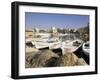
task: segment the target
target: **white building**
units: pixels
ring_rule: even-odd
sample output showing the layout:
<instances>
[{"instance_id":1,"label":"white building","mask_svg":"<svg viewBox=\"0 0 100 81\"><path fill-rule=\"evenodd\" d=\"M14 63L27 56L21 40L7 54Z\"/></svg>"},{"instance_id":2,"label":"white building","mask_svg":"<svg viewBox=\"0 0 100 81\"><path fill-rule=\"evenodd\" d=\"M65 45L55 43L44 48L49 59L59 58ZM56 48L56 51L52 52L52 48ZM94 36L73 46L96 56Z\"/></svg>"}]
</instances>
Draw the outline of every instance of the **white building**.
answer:
<instances>
[{"instance_id":1,"label":"white building","mask_svg":"<svg viewBox=\"0 0 100 81\"><path fill-rule=\"evenodd\" d=\"M56 27L52 27L53 32L54 34L57 33L57 28Z\"/></svg>"}]
</instances>

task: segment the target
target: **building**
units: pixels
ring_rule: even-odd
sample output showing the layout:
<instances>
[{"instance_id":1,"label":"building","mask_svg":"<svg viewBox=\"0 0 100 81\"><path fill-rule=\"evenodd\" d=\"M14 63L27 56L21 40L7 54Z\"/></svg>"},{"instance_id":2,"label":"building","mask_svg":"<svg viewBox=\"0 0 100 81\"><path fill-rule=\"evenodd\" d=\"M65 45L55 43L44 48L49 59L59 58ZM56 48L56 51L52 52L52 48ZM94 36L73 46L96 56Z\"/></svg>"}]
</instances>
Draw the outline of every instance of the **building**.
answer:
<instances>
[{"instance_id":1,"label":"building","mask_svg":"<svg viewBox=\"0 0 100 81\"><path fill-rule=\"evenodd\" d=\"M26 30L25 32L25 36L26 38L30 38L34 37L34 30Z\"/></svg>"},{"instance_id":2,"label":"building","mask_svg":"<svg viewBox=\"0 0 100 81\"><path fill-rule=\"evenodd\" d=\"M57 33L57 28L53 27L52 28L53 33Z\"/></svg>"}]
</instances>

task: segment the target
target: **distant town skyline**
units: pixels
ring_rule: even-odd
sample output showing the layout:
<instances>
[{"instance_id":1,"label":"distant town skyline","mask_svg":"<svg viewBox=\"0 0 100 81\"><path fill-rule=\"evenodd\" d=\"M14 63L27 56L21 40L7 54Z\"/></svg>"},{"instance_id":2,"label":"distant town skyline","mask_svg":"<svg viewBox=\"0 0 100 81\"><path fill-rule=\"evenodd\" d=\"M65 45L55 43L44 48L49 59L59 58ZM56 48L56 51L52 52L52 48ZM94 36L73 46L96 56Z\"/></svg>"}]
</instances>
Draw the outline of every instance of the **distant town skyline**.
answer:
<instances>
[{"instance_id":1,"label":"distant town skyline","mask_svg":"<svg viewBox=\"0 0 100 81\"><path fill-rule=\"evenodd\" d=\"M31 29L35 28L44 29L48 29L52 27L61 28L66 28L77 29L78 28L87 26L87 25L89 22L89 16L87 15L81 15L67 14L61 14L47 13L37 13L29 12L25 12L25 23L26 29Z\"/></svg>"}]
</instances>

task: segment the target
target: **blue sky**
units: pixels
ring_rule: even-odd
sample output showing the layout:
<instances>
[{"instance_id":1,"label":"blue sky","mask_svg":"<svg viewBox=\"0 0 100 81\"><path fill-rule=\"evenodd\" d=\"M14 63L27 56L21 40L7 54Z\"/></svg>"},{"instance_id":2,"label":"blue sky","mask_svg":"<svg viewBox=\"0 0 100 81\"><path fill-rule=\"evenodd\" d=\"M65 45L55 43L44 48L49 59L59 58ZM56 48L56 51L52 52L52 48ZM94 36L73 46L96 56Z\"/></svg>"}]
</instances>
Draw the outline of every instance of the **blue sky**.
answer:
<instances>
[{"instance_id":1,"label":"blue sky","mask_svg":"<svg viewBox=\"0 0 100 81\"><path fill-rule=\"evenodd\" d=\"M52 27L63 28L78 28L86 26L89 22L89 16L87 15L81 15L67 14L58 14L44 13L37 13L29 12L25 12L25 24L26 28L32 28L36 27L42 29L47 29Z\"/></svg>"}]
</instances>

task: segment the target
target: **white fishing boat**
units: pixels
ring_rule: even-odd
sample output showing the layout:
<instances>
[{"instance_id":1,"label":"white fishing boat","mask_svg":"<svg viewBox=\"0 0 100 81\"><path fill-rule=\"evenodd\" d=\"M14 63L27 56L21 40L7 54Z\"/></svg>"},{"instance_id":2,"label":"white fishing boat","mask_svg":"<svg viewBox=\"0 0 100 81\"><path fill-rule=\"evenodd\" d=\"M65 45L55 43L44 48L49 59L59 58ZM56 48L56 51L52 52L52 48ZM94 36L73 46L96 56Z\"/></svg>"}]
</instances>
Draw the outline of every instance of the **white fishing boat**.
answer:
<instances>
[{"instance_id":1,"label":"white fishing boat","mask_svg":"<svg viewBox=\"0 0 100 81\"><path fill-rule=\"evenodd\" d=\"M32 40L32 38L26 38L25 40L26 44L27 42L31 42Z\"/></svg>"},{"instance_id":2,"label":"white fishing boat","mask_svg":"<svg viewBox=\"0 0 100 81\"><path fill-rule=\"evenodd\" d=\"M36 41L35 46L37 49L41 49L48 48L49 47L48 43L44 42L37 42Z\"/></svg>"},{"instance_id":3,"label":"white fishing boat","mask_svg":"<svg viewBox=\"0 0 100 81\"><path fill-rule=\"evenodd\" d=\"M38 49L34 48L35 43L33 42L33 38L26 38L25 42L26 44L25 48L26 46L25 50L26 48L25 52L28 54L29 53L40 51Z\"/></svg>"},{"instance_id":4,"label":"white fishing boat","mask_svg":"<svg viewBox=\"0 0 100 81\"><path fill-rule=\"evenodd\" d=\"M39 49L49 48L49 44L48 40L50 40L50 35L48 34L41 34L40 33L41 37L35 40L34 43L36 48Z\"/></svg>"},{"instance_id":5,"label":"white fishing boat","mask_svg":"<svg viewBox=\"0 0 100 81\"><path fill-rule=\"evenodd\" d=\"M62 54L64 54L74 52L82 45L82 41L78 39L68 42L68 40L66 43L66 41L62 43L61 50L62 48Z\"/></svg>"},{"instance_id":6,"label":"white fishing boat","mask_svg":"<svg viewBox=\"0 0 100 81\"><path fill-rule=\"evenodd\" d=\"M49 46L47 42L47 39L40 39L36 41L34 41L35 47L38 49L42 49L50 47Z\"/></svg>"},{"instance_id":7,"label":"white fishing boat","mask_svg":"<svg viewBox=\"0 0 100 81\"><path fill-rule=\"evenodd\" d=\"M51 49L56 49L61 47L61 44L57 38L41 38L40 40L36 41L35 42L35 47L38 49L48 48Z\"/></svg>"},{"instance_id":8,"label":"white fishing boat","mask_svg":"<svg viewBox=\"0 0 100 81\"><path fill-rule=\"evenodd\" d=\"M52 42L54 43L49 43L49 49L57 49L61 48L61 42Z\"/></svg>"},{"instance_id":9,"label":"white fishing boat","mask_svg":"<svg viewBox=\"0 0 100 81\"><path fill-rule=\"evenodd\" d=\"M33 38L27 38L25 41L26 45L29 46L34 46L35 45L33 41Z\"/></svg>"},{"instance_id":10,"label":"white fishing boat","mask_svg":"<svg viewBox=\"0 0 100 81\"><path fill-rule=\"evenodd\" d=\"M31 41L32 45L35 45L35 41L33 40Z\"/></svg>"},{"instance_id":11,"label":"white fishing boat","mask_svg":"<svg viewBox=\"0 0 100 81\"><path fill-rule=\"evenodd\" d=\"M49 46L49 49L57 49L61 47L61 43L58 38L54 37L49 39L48 38L47 42Z\"/></svg>"},{"instance_id":12,"label":"white fishing boat","mask_svg":"<svg viewBox=\"0 0 100 81\"><path fill-rule=\"evenodd\" d=\"M87 43L83 43L82 48L83 52L88 56L89 54L89 50L90 52L89 48L90 50L89 42L85 42Z\"/></svg>"}]
</instances>

